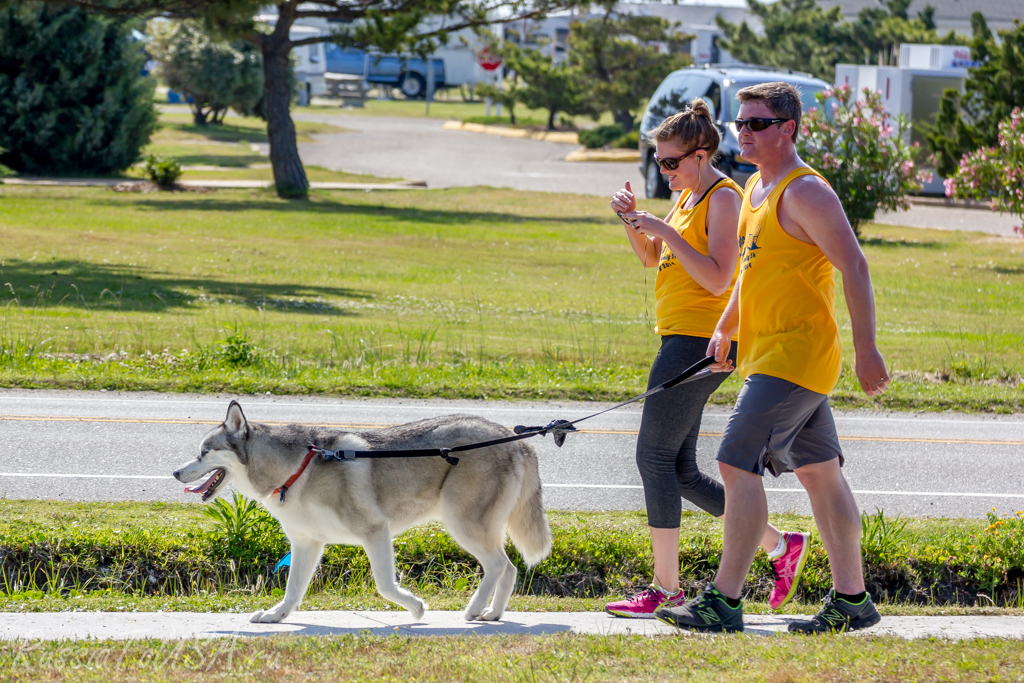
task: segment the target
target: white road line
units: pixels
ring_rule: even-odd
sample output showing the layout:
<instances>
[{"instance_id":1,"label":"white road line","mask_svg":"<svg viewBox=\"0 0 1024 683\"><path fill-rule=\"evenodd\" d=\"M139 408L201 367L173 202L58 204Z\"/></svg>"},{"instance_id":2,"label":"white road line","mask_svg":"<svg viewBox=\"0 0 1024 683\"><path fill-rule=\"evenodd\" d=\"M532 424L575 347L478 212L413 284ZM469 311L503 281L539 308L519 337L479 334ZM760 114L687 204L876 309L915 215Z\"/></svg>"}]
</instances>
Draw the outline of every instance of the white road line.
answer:
<instances>
[{"instance_id":1,"label":"white road line","mask_svg":"<svg viewBox=\"0 0 1024 683\"><path fill-rule=\"evenodd\" d=\"M259 399L253 402L253 411L265 406L295 408L338 408L362 410L378 410L387 409L437 412L442 409L453 410L465 410L470 406L406 405L329 403L263 402L267 399ZM889 417L845 416L839 414L834 416L836 421L908 423L926 423L960 425L999 425L1024 426L1024 421L1017 419L988 419L984 420L964 419L936 419L916 417ZM214 406L223 407L223 401L138 399L112 398L108 399L94 398L64 398L58 399L36 396L17 396L16 401L45 401L69 403L117 403L200 406ZM549 410L546 408L532 407L489 408L473 406L473 411L500 413L520 413L534 411ZM607 404L596 404L593 409L559 408L559 412L577 414L588 414ZM725 409L706 414L705 418L727 418L729 414ZM626 408L625 412L640 413L640 408ZM15 399L0 393L0 403L9 398Z\"/></svg>"},{"instance_id":2,"label":"white road line","mask_svg":"<svg viewBox=\"0 0 1024 683\"><path fill-rule=\"evenodd\" d=\"M173 480L174 477L167 475L132 475L98 474L60 473L31 473L16 472L14 473L0 473L0 477L25 478L78 478L101 479L133 479L156 480Z\"/></svg>"},{"instance_id":3,"label":"white road line","mask_svg":"<svg viewBox=\"0 0 1024 683\"><path fill-rule=\"evenodd\" d=\"M932 496L939 497L950 497L999 498L1024 499L1024 493L1018 494L988 493L942 492L896 491L870 490L853 490L853 494L874 495L892 495L926 497ZM569 488L638 490L644 487L636 485L572 484L544 484L543 488ZM766 487L765 492L770 493L805 493L804 489L772 488Z\"/></svg>"}]
</instances>

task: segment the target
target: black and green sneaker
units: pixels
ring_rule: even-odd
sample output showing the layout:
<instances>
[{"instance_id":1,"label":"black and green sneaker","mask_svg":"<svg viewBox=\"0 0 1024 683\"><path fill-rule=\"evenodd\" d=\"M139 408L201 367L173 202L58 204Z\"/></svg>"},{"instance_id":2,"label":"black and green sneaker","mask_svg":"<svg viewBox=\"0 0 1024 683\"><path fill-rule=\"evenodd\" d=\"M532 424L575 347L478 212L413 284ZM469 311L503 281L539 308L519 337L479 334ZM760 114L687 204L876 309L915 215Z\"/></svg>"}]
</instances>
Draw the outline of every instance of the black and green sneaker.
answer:
<instances>
[{"instance_id":1,"label":"black and green sneaker","mask_svg":"<svg viewBox=\"0 0 1024 683\"><path fill-rule=\"evenodd\" d=\"M867 628L880 622L881 618L871 599L870 594L866 594L861 602L855 604L836 597L833 588L824 599L824 606L812 619L805 621L794 621L788 624L789 632L814 634L819 633L836 633Z\"/></svg>"},{"instance_id":2,"label":"black and green sneaker","mask_svg":"<svg viewBox=\"0 0 1024 683\"><path fill-rule=\"evenodd\" d=\"M698 597L680 606L661 609L655 613L655 617L661 621L682 629L705 632L743 632L742 605L731 607L727 602L727 597L716 589L713 583L709 583Z\"/></svg>"}]
</instances>

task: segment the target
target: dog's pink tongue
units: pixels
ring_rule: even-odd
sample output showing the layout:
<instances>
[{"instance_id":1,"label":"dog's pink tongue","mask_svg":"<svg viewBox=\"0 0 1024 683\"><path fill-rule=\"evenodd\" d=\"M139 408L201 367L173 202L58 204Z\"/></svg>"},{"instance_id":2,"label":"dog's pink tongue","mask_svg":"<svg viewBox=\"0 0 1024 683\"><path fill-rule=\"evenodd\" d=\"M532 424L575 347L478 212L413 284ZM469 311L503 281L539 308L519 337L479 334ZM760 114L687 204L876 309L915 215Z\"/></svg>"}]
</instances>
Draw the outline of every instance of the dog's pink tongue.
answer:
<instances>
[{"instance_id":1,"label":"dog's pink tongue","mask_svg":"<svg viewBox=\"0 0 1024 683\"><path fill-rule=\"evenodd\" d=\"M210 487L217 475L216 469L211 476L202 484L194 487L186 487L183 492L201 494L206 492L206 490Z\"/></svg>"}]
</instances>

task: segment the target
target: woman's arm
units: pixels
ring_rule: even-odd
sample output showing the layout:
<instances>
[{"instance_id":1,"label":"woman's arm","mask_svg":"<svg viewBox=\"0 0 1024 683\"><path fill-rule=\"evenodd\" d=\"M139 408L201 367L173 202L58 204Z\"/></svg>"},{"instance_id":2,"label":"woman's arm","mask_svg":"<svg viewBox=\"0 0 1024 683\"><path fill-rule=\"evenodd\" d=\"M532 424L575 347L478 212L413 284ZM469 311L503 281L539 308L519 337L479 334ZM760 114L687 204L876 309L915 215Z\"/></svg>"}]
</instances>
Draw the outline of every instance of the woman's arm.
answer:
<instances>
[{"instance_id":1,"label":"woman's arm","mask_svg":"<svg viewBox=\"0 0 1024 683\"><path fill-rule=\"evenodd\" d=\"M705 256L692 247L671 225L645 212L638 212L628 215L638 227L638 231L653 238L664 240L681 264L696 282L713 294L720 295L727 291L732 281L738 259L737 227L741 200L736 192L723 190L714 192L708 199L707 223L709 254Z\"/></svg>"}]
</instances>

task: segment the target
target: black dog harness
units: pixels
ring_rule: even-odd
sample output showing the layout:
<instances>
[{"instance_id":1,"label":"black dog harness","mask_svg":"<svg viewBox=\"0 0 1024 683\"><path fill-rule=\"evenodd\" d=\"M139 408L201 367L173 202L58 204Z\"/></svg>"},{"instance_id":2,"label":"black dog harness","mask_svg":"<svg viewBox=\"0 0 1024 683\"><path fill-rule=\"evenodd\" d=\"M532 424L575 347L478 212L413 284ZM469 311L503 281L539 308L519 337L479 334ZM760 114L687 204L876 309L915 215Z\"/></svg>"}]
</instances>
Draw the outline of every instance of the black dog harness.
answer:
<instances>
[{"instance_id":1,"label":"black dog harness","mask_svg":"<svg viewBox=\"0 0 1024 683\"><path fill-rule=\"evenodd\" d=\"M554 420L544 427L519 425L514 427L512 436L447 448L363 451L357 450L331 450L320 448L311 443L308 451L298 469L284 484L273 491L283 503L287 491L301 475L315 456L319 455L322 460L344 461L367 458L391 458L440 457L453 466L458 465L459 459L451 454L490 447L533 437L551 434L557 448L562 446L568 433L577 431L574 425L602 414L620 408L679 385L705 378L711 374L709 367L715 362L714 357L705 357L675 377L632 398L608 408L573 421Z\"/></svg>"}]
</instances>

